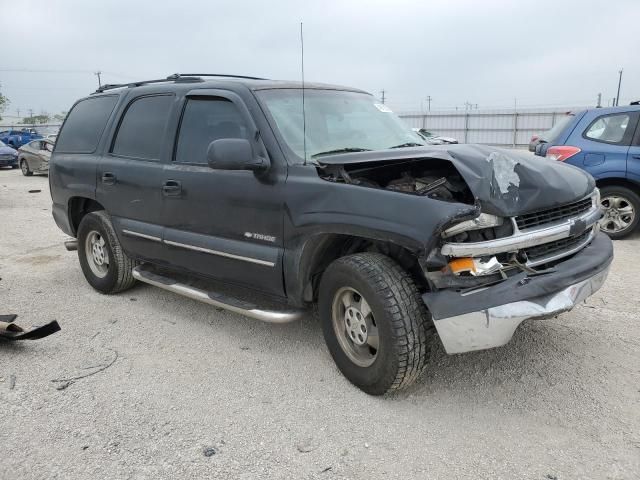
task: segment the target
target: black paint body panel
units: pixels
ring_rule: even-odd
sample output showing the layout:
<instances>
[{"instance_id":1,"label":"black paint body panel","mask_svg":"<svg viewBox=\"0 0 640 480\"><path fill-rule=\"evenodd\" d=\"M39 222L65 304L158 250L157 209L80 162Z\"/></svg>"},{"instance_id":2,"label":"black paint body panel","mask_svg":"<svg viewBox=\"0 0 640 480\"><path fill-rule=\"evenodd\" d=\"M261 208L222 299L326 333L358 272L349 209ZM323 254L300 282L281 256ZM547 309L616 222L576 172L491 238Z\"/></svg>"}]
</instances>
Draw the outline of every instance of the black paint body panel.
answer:
<instances>
[{"instance_id":1,"label":"black paint body panel","mask_svg":"<svg viewBox=\"0 0 640 480\"><path fill-rule=\"evenodd\" d=\"M162 83L110 91L109 95L119 95L118 102L105 128L96 151L90 154L72 154L54 151L50 164L50 180L54 217L61 229L75 237L69 214L69 203L75 196L98 201L111 216L118 236L127 254L161 265L252 288L301 306L309 253L325 234L344 234L375 239L400 245L423 258L435 244L443 227L451 222L476 216L480 207L488 213L510 216L573 201L586 195L594 188L593 179L582 171L556 162L525 157L517 153L482 146L460 145L389 150L322 157L323 164L346 164L426 158L435 158L450 161L465 179L476 199L476 205L449 202L399 192L326 181L320 178L318 165L301 165L287 154L252 90L268 88L298 88L298 84L221 79L192 83ZM265 172L213 170L206 166L175 162L173 158L177 129L187 96L224 96L235 103L252 126L252 152L269 160L270 168ZM174 101L161 142L163 152L157 162L115 156L109 153L121 116L131 102L142 95L172 94ZM520 186L500 191L493 164L487 160L493 153L514 162ZM169 197L162 192L166 181L179 182L180 193ZM160 242L122 233L124 229L159 238ZM103 182L104 174L115 175L115 183ZM200 251L196 248L228 253L224 255ZM167 242L190 245L196 249L183 248ZM328 88L311 84L308 88Z\"/></svg>"}]
</instances>

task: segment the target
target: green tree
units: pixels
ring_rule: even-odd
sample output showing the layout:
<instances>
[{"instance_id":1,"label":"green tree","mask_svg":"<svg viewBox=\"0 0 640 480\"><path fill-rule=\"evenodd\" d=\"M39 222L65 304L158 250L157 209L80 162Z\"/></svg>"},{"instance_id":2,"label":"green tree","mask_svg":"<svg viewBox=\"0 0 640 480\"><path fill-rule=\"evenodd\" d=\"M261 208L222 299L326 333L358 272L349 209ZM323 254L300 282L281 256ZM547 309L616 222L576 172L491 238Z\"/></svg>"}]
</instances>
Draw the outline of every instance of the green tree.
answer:
<instances>
[{"instance_id":1,"label":"green tree","mask_svg":"<svg viewBox=\"0 0 640 480\"><path fill-rule=\"evenodd\" d=\"M1 93L1 83L0 85L0 120L2 120L2 116L1 115L9 105L10 103L9 99Z\"/></svg>"}]
</instances>

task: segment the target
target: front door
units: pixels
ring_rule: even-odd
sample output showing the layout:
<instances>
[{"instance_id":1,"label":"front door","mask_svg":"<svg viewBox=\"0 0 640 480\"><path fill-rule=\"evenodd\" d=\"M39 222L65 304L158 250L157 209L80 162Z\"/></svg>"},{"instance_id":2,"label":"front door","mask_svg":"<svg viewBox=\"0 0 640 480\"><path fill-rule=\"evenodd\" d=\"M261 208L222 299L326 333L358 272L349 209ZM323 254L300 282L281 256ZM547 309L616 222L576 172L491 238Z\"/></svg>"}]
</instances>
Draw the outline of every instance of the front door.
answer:
<instances>
[{"instance_id":1,"label":"front door","mask_svg":"<svg viewBox=\"0 0 640 480\"><path fill-rule=\"evenodd\" d=\"M163 162L167 160L170 149L166 131L175 97L168 94L140 96L128 103L106 154L102 156L97 173L96 198L111 215L115 230L125 251L138 257L158 263L163 263L165 251L162 242Z\"/></svg>"},{"instance_id":2,"label":"front door","mask_svg":"<svg viewBox=\"0 0 640 480\"><path fill-rule=\"evenodd\" d=\"M200 90L185 98L173 158L164 169L164 182L173 188L164 195L164 241L172 264L222 281L256 288L271 294L284 295L282 272L283 240L283 211L282 188L287 170L282 166L274 165L265 173L259 174L246 170L238 171L214 170L207 165L207 150L212 141L223 138L245 138L251 142L254 149L264 149L257 130L243 101L232 92L216 90Z\"/></svg>"}]
</instances>

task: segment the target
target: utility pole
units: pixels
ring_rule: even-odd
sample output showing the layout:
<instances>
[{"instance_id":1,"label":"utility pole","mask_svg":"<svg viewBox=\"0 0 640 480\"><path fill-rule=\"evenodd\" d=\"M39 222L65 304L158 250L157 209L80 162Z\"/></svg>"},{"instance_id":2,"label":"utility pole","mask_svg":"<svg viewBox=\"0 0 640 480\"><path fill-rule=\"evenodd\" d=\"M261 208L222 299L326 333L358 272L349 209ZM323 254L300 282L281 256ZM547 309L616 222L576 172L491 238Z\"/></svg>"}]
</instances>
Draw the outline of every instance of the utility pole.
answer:
<instances>
[{"instance_id":1,"label":"utility pole","mask_svg":"<svg viewBox=\"0 0 640 480\"><path fill-rule=\"evenodd\" d=\"M598 93L597 98L597 103L596 108L601 108L602 106L602 94L600 93Z\"/></svg>"},{"instance_id":2,"label":"utility pole","mask_svg":"<svg viewBox=\"0 0 640 480\"><path fill-rule=\"evenodd\" d=\"M20 108L17 108L17 115L19 119L20 116Z\"/></svg>"},{"instance_id":3,"label":"utility pole","mask_svg":"<svg viewBox=\"0 0 640 480\"><path fill-rule=\"evenodd\" d=\"M30 121L29 123L33 125L34 121L33 123L33 109L29 109L28 112L29 110Z\"/></svg>"},{"instance_id":4,"label":"utility pole","mask_svg":"<svg viewBox=\"0 0 640 480\"><path fill-rule=\"evenodd\" d=\"M428 111L430 111L430 107L432 98L429 94L427 97L428 107Z\"/></svg>"},{"instance_id":5,"label":"utility pole","mask_svg":"<svg viewBox=\"0 0 640 480\"><path fill-rule=\"evenodd\" d=\"M619 106L619 102L621 83L623 71L623 69L622 68L619 72L619 79L615 106Z\"/></svg>"},{"instance_id":6,"label":"utility pole","mask_svg":"<svg viewBox=\"0 0 640 480\"><path fill-rule=\"evenodd\" d=\"M98 71L94 73L97 76L98 80L99 88L101 88L101 74L102 72L100 71Z\"/></svg>"},{"instance_id":7,"label":"utility pole","mask_svg":"<svg viewBox=\"0 0 640 480\"><path fill-rule=\"evenodd\" d=\"M381 91L381 100L382 104L385 104L386 98L385 93L386 95L386 91L383 88Z\"/></svg>"}]
</instances>

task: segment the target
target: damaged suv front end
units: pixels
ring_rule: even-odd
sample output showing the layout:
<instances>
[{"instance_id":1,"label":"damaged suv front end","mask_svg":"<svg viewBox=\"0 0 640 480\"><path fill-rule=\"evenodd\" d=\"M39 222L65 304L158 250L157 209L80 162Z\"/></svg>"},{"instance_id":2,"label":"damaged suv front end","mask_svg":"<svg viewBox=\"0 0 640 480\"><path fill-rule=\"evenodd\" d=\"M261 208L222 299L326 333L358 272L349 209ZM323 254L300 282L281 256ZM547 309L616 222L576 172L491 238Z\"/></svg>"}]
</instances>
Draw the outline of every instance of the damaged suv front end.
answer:
<instances>
[{"instance_id":1,"label":"damaged suv front end","mask_svg":"<svg viewBox=\"0 0 640 480\"><path fill-rule=\"evenodd\" d=\"M295 205L290 207L297 238L304 227L314 234L329 231L373 238L372 251L392 252L379 243L400 245L416 258L417 269L393 256L407 271L419 271L421 278L414 276L447 353L453 354L505 345L523 320L549 318L569 310L599 289L605 281L613 255L612 241L597 229L601 215L599 193L591 176L579 169L561 163L539 159L525 153L479 145L432 146L416 144L408 131L385 106L374 103L367 108L365 96L356 92L314 91L317 100L306 120L309 134L294 134L298 106L295 96L281 91L262 95L292 157L305 166L315 166L320 179L332 185L321 189L313 182L304 181ZM358 127L360 123L378 126L376 135L363 134ZM328 227L312 225L315 217L332 224Z\"/></svg>"},{"instance_id":2,"label":"damaged suv front end","mask_svg":"<svg viewBox=\"0 0 640 480\"><path fill-rule=\"evenodd\" d=\"M473 213L442 221L419 261L428 286L422 297L430 312L445 350L451 354L496 347L506 344L522 320L549 318L570 310L600 288L605 281L613 255L612 243L607 236L599 232L598 222L602 215L598 191L591 177L572 167L539 160L524 154L482 146L459 145L439 149L407 148L401 152L371 152L365 162L363 153L349 155L349 162L344 164L346 155L328 160L330 164L324 172L334 172L326 178L372 188L382 188L444 201L474 204ZM429 175L413 173L422 169L433 172ZM436 210L424 214L438 216ZM372 162L378 163L372 170Z\"/></svg>"}]
</instances>

